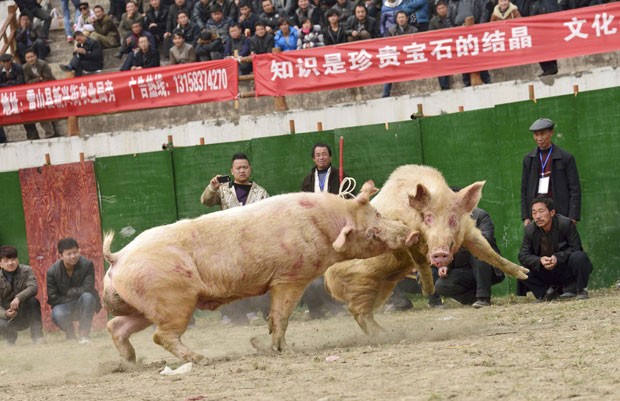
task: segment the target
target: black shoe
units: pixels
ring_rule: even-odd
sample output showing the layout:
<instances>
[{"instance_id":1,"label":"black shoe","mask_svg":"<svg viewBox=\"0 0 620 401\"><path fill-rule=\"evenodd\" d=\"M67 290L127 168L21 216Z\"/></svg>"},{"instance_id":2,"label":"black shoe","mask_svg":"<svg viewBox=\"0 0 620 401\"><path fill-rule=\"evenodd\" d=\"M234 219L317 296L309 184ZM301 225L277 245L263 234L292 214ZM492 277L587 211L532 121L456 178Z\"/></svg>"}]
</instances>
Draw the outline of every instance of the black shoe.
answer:
<instances>
[{"instance_id":1,"label":"black shoe","mask_svg":"<svg viewBox=\"0 0 620 401\"><path fill-rule=\"evenodd\" d=\"M59 66L62 71L69 72L74 70L68 65L64 65L62 64Z\"/></svg>"},{"instance_id":2,"label":"black shoe","mask_svg":"<svg viewBox=\"0 0 620 401\"><path fill-rule=\"evenodd\" d=\"M553 287L549 287L549 289L547 290L545 295L543 299L548 302L552 301L558 298L559 296L559 294L557 290Z\"/></svg>"},{"instance_id":3,"label":"black shoe","mask_svg":"<svg viewBox=\"0 0 620 401\"><path fill-rule=\"evenodd\" d=\"M490 306L491 304L491 302L490 297L481 297L477 298L477 301L472 304L472 307L477 309Z\"/></svg>"},{"instance_id":4,"label":"black shoe","mask_svg":"<svg viewBox=\"0 0 620 401\"><path fill-rule=\"evenodd\" d=\"M567 299L574 298L576 295L577 294L571 291L565 291L560 295L560 299Z\"/></svg>"}]
</instances>

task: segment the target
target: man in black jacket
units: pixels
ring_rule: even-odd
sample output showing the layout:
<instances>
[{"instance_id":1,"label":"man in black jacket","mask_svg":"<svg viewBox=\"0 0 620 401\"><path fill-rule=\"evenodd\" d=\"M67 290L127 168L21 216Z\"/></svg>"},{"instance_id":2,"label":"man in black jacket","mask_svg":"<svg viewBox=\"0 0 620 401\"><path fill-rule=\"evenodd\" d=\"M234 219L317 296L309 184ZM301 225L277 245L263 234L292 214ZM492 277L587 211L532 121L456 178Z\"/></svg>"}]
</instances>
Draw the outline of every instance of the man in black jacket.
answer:
<instances>
[{"instance_id":1,"label":"man in black jacket","mask_svg":"<svg viewBox=\"0 0 620 401\"><path fill-rule=\"evenodd\" d=\"M61 258L47 270L47 292L48 298L47 303L52 306L52 320L65 334L67 339L76 339L72 321L79 321L79 327L80 343L84 344L90 342L89 338L93 317L101 308L100 298L95 286L95 274L93 262L80 255L80 251L77 241L72 238L64 238L58 242L58 251Z\"/></svg>"},{"instance_id":2,"label":"man in black jacket","mask_svg":"<svg viewBox=\"0 0 620 401\"><path fill-rule=\"evenodd\" d=\"M542 118L535 121L529 128L538 146L524 157L523 164L521 187L521 218L526 226L531 222L530 209L533 199L538 196L553 197L557 213L570 218L574 223L580 219L581 199L581 191L579 177L575 160L571 154L552 143L552 137L554 133L554 122L547 118Z\"/></svg>"},{"instance_id":3,"label":"man in black jacket","mask_svg":"<svg viewBox=\"0 0 620 401\"><path fill-rule=\"evenodd\" d=\"M339 194L340 185L339 174L339 170L331 166L332 156L331 148L326 144L322 143L318 143L314 145L312 152L312 158L315 164L311 171L304 179L301 187L302 192L328 192L334 194ZM322 318L327 311L336 316L342 309L342 305L334 300L325 290L324 280L323 275L310 283L305 292L301 300L308 307L309 317L312 319Z\"/></svg>"},{"instance_id":4,"label":"man in black jacket","mask_svg":"<svg viewBox=\"0 0 620 401\"><path fill-rule=\"evenodd\" d=\"M15 344L19 331L30 328L31 336L35 343L41 343L45 341L43 337L40 304L36 297L38 286L36 278L30 266L19 264L17 249L11 246L1 246L0 251L0 265L1 269L0 278L0 332L4 337L9 345Z\"/></svg>"},{"instance_id":5,"label":"man in black jacket","mask_svg":"<svg viewBox=\"0 0 620 401\"><path fill-rule=\"evenodd\" d=\"M22 66L14 62L11 54L2 54L0 57L0 89L23 84L25 83L24 72ZM25 123L24 126L28 140L39 139L39 134L35 124L33 123ZM6 137L2 128L0 126L0 143L6 142Z\"/></svg>"},{"instance_id":6,"label":"man in black jacket","mask_svg":"<svg viewBox=\"0 0 620 401\"><path fill-rule=\"evenodd\" d=\"M146 29L150 32L158 44L163 42L165 31L166 33L166 28L169 10L161 5L161 0L151 0L150 3L149 9L146 13L145 24Z\"/></svg>"},{"instance_id":7,"label":"man in black jacket","mask_svg":"<svg viewBox=\"0 0 620 401\"><path fill-rule=\"evenodd\" d=\"M534 222L525 227L524 237L519 254L519 260L522 265L530 270L528 277L523 283L535 296L539 300L551 300L558 297L565 298L588 299L587 287L590 274L593 268L587 254L583 251L580 238L575 225L569 218L556 213L554 202L551 198L540 197L533 200L531 209Z\"/></svg>"},{"instance_id":8,"label":"man in black jacket","mask_svg":"<svg viewBox=\"0 0 620 401\"><path fill-rule=\"evenodd\" d=\"M64 71L75 71L75 77L82 76L84 70L92 72L103 69L103 55L101 43L86 36L80 31L76 31L74 34L74 38L78 43L72 59L68 65L60 65L60 68Z\"/></svg>"},{"instance_id":9,"label":"man in black jacket","mask_svg":"<svg viewBox=\"0 0 620 401\"><path fill-rule=\"evenodd\" d=\"M43 38L48 39L52 18L49 12L42 8L42 7L37 0L15 0L18 6L21 14L28 15L31 21L36 17L40 19L44 22L43 26L42 31Z\"/></svg>"}]
</instances>

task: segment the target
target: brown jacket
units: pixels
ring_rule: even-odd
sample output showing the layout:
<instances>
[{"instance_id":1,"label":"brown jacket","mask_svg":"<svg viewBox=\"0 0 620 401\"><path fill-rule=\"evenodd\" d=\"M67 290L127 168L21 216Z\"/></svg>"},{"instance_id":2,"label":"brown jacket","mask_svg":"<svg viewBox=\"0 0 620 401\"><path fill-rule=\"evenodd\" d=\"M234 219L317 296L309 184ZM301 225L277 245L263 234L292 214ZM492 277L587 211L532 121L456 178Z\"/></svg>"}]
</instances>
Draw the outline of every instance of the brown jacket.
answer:
<instances>
[{"instance_id":1,"label":"brown jacket","mask_svg":"<svg viewBox=\"0 0 620 401\"><path fill-rule=\"evenodd\" d=\"M499 5L496 5L491 16L490 21L491 22L511 19L518 18L522 17L517 7L513 3L509 3L508 9L503 12L500 10Z\"/></svg>"},{"instance_id":2,"label":"brown jacket","mask_svg":"<svg viewBox=\"0 0 620 401\"><path fill-rule=\"evenodd\" d=\"M120 40L119 36L119 32L116 26L112 20L107 14L100 20L95 20L93 24L95 31L99 34L105 36L109 35L115 37Z\"/></svg>"},{"instance_id":3,"label":"brown jacket","mask_svg":"<svg viewBox=\"0 0 620 401\"><path fill-rule=\"evenodd\" d=\"M6 312L14 298L18 298L22 304L27 299L37 294L38 290L38 284L33 271L30 266L20 264L14 273L13 282L13 287L11 287L3 272L0 271L0 318L5 319L6 317Z\"/></svg>"},{"instance_id":4,"label":"brown jacket","mask_svg":"<svg viewBox=\"0 0 620 401\"><path fill-rule=\"evenodd\" d=\"M51 81L56 79L52 73L50 66L45 61L41 60L37 60L36 64L36 72L32 65L26 63L23 68L24 72L24 79L27 84L40 82L45 81Z\"/></svg>"}]
</instances>

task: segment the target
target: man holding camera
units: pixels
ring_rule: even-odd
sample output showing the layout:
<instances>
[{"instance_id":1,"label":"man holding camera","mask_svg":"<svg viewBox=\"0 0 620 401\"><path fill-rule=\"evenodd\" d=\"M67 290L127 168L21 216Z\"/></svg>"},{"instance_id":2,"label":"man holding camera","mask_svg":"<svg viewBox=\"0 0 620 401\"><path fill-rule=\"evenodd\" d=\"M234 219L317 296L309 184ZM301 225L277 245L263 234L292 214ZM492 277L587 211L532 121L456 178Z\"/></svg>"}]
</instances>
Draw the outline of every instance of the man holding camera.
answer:
<instances>
[{"instance_id":1,"label":"man holding camera","mask_svg":"<svg viewBox=\"0 0 620 401\"><path fill-rule=\"evenodd\" d=\"M228 176L217 175L213 177L201 196L201 203L207 206L219 205L222 210L257 202L269 197L266 190L250 180L252 169L246 153L235 153L232 158L231 172L233 180ZM220 309L223 323L247 324L253 324L261 322L255 311L260 310L266 320L269 313L270 307L269 294L243 299L224 306Z\"/></svg>"},{"instance_id":2,"label":"man holding camera","mask_svg":"<svg viewBox=\"0 0 620 401\"><path fill-rule=\"evenodd\" d=\"M246 154L242 153L235 153L232 158L231 173L234 180L231 182L229 176L225 176L217 175L213 177L201 196L201 203L207 206L211 206L220 205L222 210L257 202L270 196L265 189L250 180L252 169Z\"/></svg>"}]
</instances>

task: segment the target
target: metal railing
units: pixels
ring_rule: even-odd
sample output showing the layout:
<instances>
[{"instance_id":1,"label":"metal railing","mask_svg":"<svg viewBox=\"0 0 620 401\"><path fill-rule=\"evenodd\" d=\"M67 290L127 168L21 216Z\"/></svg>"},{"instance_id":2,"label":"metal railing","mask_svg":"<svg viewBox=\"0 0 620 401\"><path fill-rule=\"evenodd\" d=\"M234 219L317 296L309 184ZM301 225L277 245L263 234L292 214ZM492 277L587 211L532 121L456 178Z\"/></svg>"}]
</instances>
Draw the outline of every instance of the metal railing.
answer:
<instances>
[{"instance_id":1,"label":"metal railing","mask_svg":"<svg viewBox=\"0 0 620 401\"><path fill-rule=\"evenodd\" d=\"M15 54L16 47L15 38L18 26L17 19L17 5L8 5L8 14L7 18L2 25L0 29L0 54L5 54L9 49L11 54Z\"/></svg>"}]
</instances>

